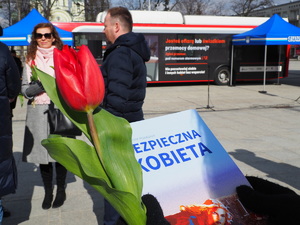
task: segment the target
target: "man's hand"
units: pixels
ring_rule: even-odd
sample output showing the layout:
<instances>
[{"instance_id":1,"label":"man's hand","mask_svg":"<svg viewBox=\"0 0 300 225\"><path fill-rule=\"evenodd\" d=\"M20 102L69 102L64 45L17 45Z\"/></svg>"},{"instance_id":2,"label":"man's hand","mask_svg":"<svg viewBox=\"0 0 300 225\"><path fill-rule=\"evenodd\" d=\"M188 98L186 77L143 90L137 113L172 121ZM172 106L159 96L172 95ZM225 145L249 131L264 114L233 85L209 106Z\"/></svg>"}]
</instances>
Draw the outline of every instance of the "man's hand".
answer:
<instances>
[{"instance_id":1,"label":"man's hand","mask_svg":"<svg viewBox=\"0 0 300 225\"><path fill-rule=\"evenodd\" d=\"M164 215L161 207L159 203L156 198L152 195L151 194L147 194L142 196L142 200L145 205L147 209L147 221L146 225L170 225L170 224L164 217ZM120 218L116 225L127 225L127 224L120 216Z\"/></svg>"},{"instance_id":2,"label":"man's hand","mask_svg":"<svg viewBox=\"0 0 300 225\"><path fill-rule=\"evenodd\" d=\"M13 102L16 98L11 98L13 99L9 99L9 103Z\"/></svg>"}]
</instances>

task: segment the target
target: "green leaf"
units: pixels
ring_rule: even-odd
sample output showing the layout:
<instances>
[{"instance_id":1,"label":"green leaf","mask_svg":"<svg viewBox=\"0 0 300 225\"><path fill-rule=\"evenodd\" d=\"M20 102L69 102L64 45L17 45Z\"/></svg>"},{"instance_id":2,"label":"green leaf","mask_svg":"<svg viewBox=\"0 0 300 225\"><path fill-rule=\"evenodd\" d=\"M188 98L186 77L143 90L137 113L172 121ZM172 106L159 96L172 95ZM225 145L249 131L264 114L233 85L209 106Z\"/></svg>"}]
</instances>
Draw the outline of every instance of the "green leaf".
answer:
<instances>
[{"instance_id":1,"label":"green leaf","mask_svg":"<svg viewBox=\"0 0 300 225\"><path fill-rule=\"evenodd\" d=\"M130 225L138 225L145 224L146 219L144 210L142 207L140 199L136 198L132 193L118 190L109 186L108 184L108 178L102 167L95 149L83 141L75 139L69 138L57 137L57 135L53 135L52 138L49 138L42 141L42 145L47 149L51 157L60 162L62 162L66 169L86 181L105 197Z\"/></svg>"},{"instance_id":2,"label":"green leaf","mask_svg":"<svg viewBox=\"0 0 300 225\"><path fill-rule=\"evenodd\" d=\"M78 112L71 109L65 102L59 92L56 85L55 78L42 71L35 67L31 69L36 72L40 79L42 83L45 90L50 98L54 103L62 112L64 114L91 140L91 137L89 136L86 113L82 112Z\"/></svg>"},{"instance_id":3,"label":"green leaf","mask_svg":"<svg viewBox=\"0 0 300 225\"><path fill-rule=\"evenodd\" d=\"M101 108L97 108L93 114L102 153L103 168L95 149L96 148L86 145L80 144L76 141L65 141L70 139L60 137L53 135L46 139L42 143L54 159L63 165L70 171L88 182L108 200L126 221L130 225L141 225L146 224L146 209L141 201L142 187L142 169L135 157L131 139L132 132L130 124L124 119L113 115ZM81 129L88 139L93 143L89 130L88 123L87 114L83 112L78 112L71 109L65 102L57 89L55 78L37 69L35 69L47 93L56 106L75 124ZM70 153L61 155L61 149L67 149ZM100 170L95 174L89 172L95 169Z\"/></svg>"},{"instance_id":4,"label":"green leaf","mask_svg":"<svg viewBox=\"0 0 300 225\"><path fill-rule=\"evenodd\" d=\"M20 103L21 107L23 107L24 101L24 96L21 94L18 95L18 96Z\"/></svg>"},{"instance_id":5,"label":"green leaf","mask_svg":"<svg viewBox=\"0 0 300 225\"><path fill-rule=\"evenodd\" d=\"M101 147L103 158L104 166L109 176L114 187L120 190L132 192L138 199L142 193L142 170L140 165L135 158L134 151L131 140L132 138L132 132L130 124L124 119L119 117L116 117L104 110L102 110L95 114L94 117L97 129Z\"/></svg>"},{"instance_id":6,"label":"green leaf","mask_svg":"<svg viewBox=\"0 0 300 225\"><path fill-rule=\"evenodd\" d=\"M32 76L30 78L31 81L37 81L38 79L37 70L35 70L36 68L36 66L32 66L31 69L32 67Z\"/></svg>"}]
</instances>

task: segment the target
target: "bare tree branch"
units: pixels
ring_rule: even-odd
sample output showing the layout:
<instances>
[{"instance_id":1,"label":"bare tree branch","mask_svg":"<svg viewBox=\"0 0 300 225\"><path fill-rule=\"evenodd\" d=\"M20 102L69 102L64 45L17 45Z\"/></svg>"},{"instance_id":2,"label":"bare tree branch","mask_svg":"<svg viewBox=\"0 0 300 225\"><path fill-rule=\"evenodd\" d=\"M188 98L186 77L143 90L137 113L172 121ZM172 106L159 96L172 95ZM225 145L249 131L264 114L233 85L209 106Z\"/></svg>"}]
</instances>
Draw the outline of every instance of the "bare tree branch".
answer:
<instances>
[{"instance_id":1,"label":"bare tree branch","mask_svg":"<svg viewBox=\"0 0 300 225\"><path fill-rule=\"evenodd\" d=\"M273 6L274 4L273 0L232 0L231 3L231 9L236 15L243 16L248 16L250 12L267 7Z\"/></svg>"},{"instance_id":2,"label":"bare tree branch","mask_svg":"<svg viewBox=\"0 0 300 225\"><path fill-rule=\"evenodd\" d=\"M110 7L110 1L108 0L84 0L85 10L85 19L86 21L90 21L92 22L96 21L96 18L99 13L106 10Z\"/></svg>"},{"instance_id":3,"label":"bare tree branch","mask_svg":"<svg viewBox=\"0 0 300 225\"><path fill-rule=\"evenodd\" d=\"M179 11L184 14L191 15L201 15L206 14L209 4L209 0L180 0L182 1L177 1L177 2L176 6L172 8L172 10Z\"/></svg>"},{"instance_id":4,"label":"bare tree branch","mask_svg":"<svg viewBox=\"0 0 300 225\"><path fill-rule=\"evenodd\" d=\"M206 12L206 14L210 15L214 15L219 16L228 15L228 11L226 5L227 4L226 0L224 0L219 2L217 3L219 4L214 4L216 3L209 2L209 6Z\"/></svg>"}]
</instances>

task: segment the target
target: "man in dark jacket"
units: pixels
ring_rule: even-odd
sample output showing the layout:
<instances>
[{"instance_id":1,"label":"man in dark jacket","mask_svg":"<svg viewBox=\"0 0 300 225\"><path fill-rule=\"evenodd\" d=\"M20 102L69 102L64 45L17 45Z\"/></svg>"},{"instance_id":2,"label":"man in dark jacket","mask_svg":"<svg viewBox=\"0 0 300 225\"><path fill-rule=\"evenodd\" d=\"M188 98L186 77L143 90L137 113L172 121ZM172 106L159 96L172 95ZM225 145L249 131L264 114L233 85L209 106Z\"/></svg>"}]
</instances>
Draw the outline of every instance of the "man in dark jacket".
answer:
<instances>
[{"instance_id":1,"label":"man in dark jacket","mask_svg":"<svg viewBox=\"0 0 300 225\"><path fill-rule=\"evenodd\" d=\"M17 66L14 61L8 48L6 45L0 42L0 223L1 225L3 214L3 210L1 202L1 197L8 194L15 192L17 184L17 173L14 159L12 149L12 120L11 113L10 104L18 95L20 91L21 86L21 82L19 72ZM2 36L2 29L0 26L0 36Z\"/></svg>"},{"instance_id":2,"label":"man in dark jacket","mask_svg":"<svg viewBox=\"0 0 300 225\"><path fill-rule=\"evenodd\" d=\"M107 41L108 47L104 55L104 59L101 68L102 73L104 78L106 91L103 103L103 108L116 116L124 118L129 122L133 122L145 119L144 118L142 107L145 98L146 90L146 77L147 73L145 64L150 58L150 49L142 34L137 34L132 32L133 23L131 14L126 8L120 7L115 7L108 10L104 23L104 31ZM104 225L115 225L119 217L117 213L107 201L105 202Z\"/></svg>"},{"instance_id":3,"label":"man in dark jacket","mask_svg":"<svg viewBox=\"0 0 300 225\"><path fill-rule=\"evenodd\" d=\"M13 48L11 51L11 54L18 68L20 76L20 80L22 80L22 78L23 66L21 61L19 57L17 57L16 52ZM16 106L17 98L15 98L15 100L10 103L11 111L12 117L13 115L13 110Z\"/></svg>"},{"instance_id":4,"label":"man in dark jacket","mask_svg":"<svg viewBox=\"0 0 300 225\"><path fill-rule=\"evenodd\" d=\"M103 104L104 108L116 116L122 117L131 122L138 121L143 119L143 112L142 107L146 92L146 77L147 73L145 64L150 58L150 50L146 41L142 34L137 34L132 32L132 20L130 12L126 8L120 7L116 7L108 10L104 25L104 32L106 36L108 44L108 47L104 55L104 60L101 69L105 81L106 89L106 93Z\"/></svg>"}]
</instances>

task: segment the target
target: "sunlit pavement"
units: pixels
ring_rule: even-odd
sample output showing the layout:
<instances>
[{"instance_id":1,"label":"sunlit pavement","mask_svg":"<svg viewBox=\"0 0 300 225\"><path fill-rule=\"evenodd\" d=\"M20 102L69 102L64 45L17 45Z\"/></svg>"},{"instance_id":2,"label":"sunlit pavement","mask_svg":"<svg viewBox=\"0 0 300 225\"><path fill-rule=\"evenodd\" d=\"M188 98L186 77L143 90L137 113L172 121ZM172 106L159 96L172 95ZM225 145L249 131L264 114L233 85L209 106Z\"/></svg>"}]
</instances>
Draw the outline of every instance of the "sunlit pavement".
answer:
<instances>
[{"instance_id":1,"label":"sunlit pavement","mask_svg":"<svg viewBox=\"0 0 300 225\"><path fill-rule=\"evenodd\" d=\"M145 119L195 108L244 174L262 177L293 189L300 194L300 152L299 148L300 144L300 61L290 61L289 77L278 81L274 80L266 82L265 87L262 81L254 83L238 83L235 87L210 85L204 83L193 85L152 86L147 88L147 95L144 107ZM44 225L48 224L63 225L91 225L102 224L103 210L103 198L94 189L77 177L69 173L67 179L67 199L61 208L45 210L41 208L44 192L38 167L34 164L24 163L21 159L26 112L26 106L21 107L19 101L14 112L13 124L14 138L14 155L17 161L19 184L17 193L4 197L4 204L11 212L11 217L4 219L3 225L15 225L19 224L30 225ZM263 90L267 93L259 93Z\"/></svg>"}]
</instances>

